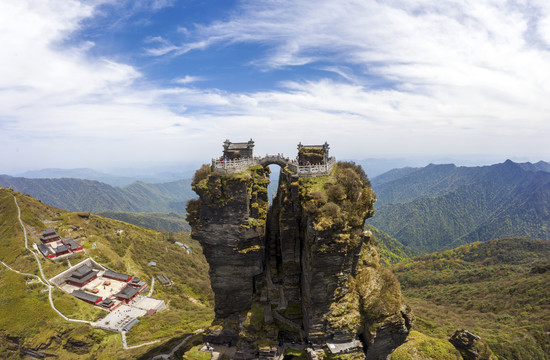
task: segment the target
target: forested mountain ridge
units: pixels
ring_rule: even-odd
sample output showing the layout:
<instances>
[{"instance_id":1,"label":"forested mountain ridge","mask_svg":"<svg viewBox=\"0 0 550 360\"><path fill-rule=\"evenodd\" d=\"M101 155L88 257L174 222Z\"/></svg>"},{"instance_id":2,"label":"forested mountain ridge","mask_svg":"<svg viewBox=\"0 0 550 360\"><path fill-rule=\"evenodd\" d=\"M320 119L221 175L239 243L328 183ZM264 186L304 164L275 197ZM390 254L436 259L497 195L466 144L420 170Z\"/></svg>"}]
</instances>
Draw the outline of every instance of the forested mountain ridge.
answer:
<instances>
[{"instance_id":1,"label":"forested mountain ridge","mask_svg":"<svg viewBox=\"0 0 550 360\"><path fill-rule=\"evenodd\" d=\"M185 212L185 204L188 199L195 197L191 190L190 184L191 180L187 179L161 184L151 184L140 182L135 182L123 188L112 186L98 181L66 178L58 179L30 179L0 175L0 185L28 194L50 205L73 211L89 211L93 212L108 211L147 212L177 212L181 213Z\"/></svg>"},{"instance_id":2,"label":"forested mountain ridge","mask_svg":"<svg viewBox=\"0 0 550 360\"><path fill-rule=\"evenodd\" d=\"M395 169L380 175L372 179L372 184L377 196L378 205L410 201L416 198L426 196L435 196L443 194L456 189L460 186L475 183L492 172L499 171L504 164L516 164L522 169L528 172L535 172L539 171L550 172L550 164L543 161L535 163L515 163L508 159L505 163L487 166L471 167L460 166L460 168L453 164L430 164L422 168L408 168Z\"/></svg>"},{"instance_id":3,"label":"forested mountain ridge","mask_svg":"<svg viewBox=\"0 0 550 360\"><path fill-rule=\"evenodd\" d=\"M367 221L414 250L427 252L451 248L465 243L507 236L527 236L548 239L550 232L550 173L542 171L547 163L541 162L534 164L518 164L508 160L503 163L489 166L468 168L451 165L430 165L405 176L382 184L374 188L379 202L374 217Z\"/></svg>"}]
</instances>

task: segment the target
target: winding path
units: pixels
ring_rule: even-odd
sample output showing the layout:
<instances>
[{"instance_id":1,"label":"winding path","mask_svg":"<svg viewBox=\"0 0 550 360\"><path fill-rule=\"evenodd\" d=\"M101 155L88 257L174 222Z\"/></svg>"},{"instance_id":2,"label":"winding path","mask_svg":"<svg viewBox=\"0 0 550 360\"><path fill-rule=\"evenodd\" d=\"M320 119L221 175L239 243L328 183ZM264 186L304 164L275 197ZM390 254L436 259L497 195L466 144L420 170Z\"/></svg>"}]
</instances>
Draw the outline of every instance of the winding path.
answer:
<instances>
[{"instance_id":1,"label":"winding path","mask_svg":"<svg viewBox=\"0 0 550 360\"><path fill-rule=\"evenodd\" d=\"M155 283L155 279L153 275L151 278L152 279L151 286L150 290L146 296L150 298L152 296L154 288Z\"/></svg>"},{"instance_id":2,"label":"winding path","mask_svg":"<svg viewBox=\"0 0 550 360\"><path fill-rule=\"evenodd\" d=\"M122 331L121 333L123 349L126 350L128 350L154 344L159 342L159 340L157 340L140 344L138 345L131 346L127 346L126 335L126 331Z\"/></svg>"},{"instance_id":3,"label":"winding path","mask_svg":"<svg viewBox=\"0 0 550 360\"><path fill-rule=\"evenodd\" d=\"M19 206L15 195L11 194L14 198L14 201L18 211L18 220L23 230L25 247L34 257L39 268L41 277L33 274L24 273L14 269L2 261L0 263L10 270L18 274L38 279L42 284L48 288L48 292L49 302L53 310L66 321L89 324L88 325L95 327L98 325L94 322L77 319L73 319L69 318L56 308L53 302L52 293L52 289L54 288L46 278L39 258L35 252L30 248L28 246L28 239L26 229L21 218L21 210ZM127 346L126 338L126 334L123 330L121 333L123 349L128 350L157 343L161 340L157 340L132 346ZM171 357L189 337L187 337L179 344L173 350L170 354ZM150 291L147 296L151 297L154 287L154 277L153 277Z\"/></svg>"},{"instance_id":4,"label":"winding path","mask_svg":"<svg viewBox=\"0 0 550 360\"><path fill-rule=\"evenodd\" d=\"M19 271L12 268L8 265L2 261L0 261L0 263L10 270L21 275L27 276L29 277L33 277L39 280L43 285L48 286L50 286L44 282L39 276L33 274L25 273Z\"/></svg>"},{"instance_id":5,"label":"winding path","mask_svg":"<svg viewBox=\"0 0 550 360\"><path fill-rule=\"evenodd\" d=\"M21 216L21 211L17 201L17 198L12 194L16 206L18 210L18 220L23 230L24 237L25 241L25 248L32 253L34 257L39 268L40 273L42 278L35 275L22 273L14 269L13 269L3 262L1 263L9 269L17 273L28 276L32 276L38 278L44 285L48 287L48 296L50 305L53 310L61 316L64 320L72 322L84 323L95 327L95 323L89 321L77 319L73 319L69 318L59 311L55 306L53 302L52 293L53 286L49 282L46 278L44 274L42 266L39 258L35 252L31 250L28 246L28 239L26 229L22 221Z\"/></svg>"},{"instance_id":6,"label":"winding path","mask_svg":"<svg viewBox=\"0 0 550 360\"><path fill-rule=\"evenodd\" d=\"M172 359L176 351L188 341L191 337L195 335L196 334L190 334L174 347L170 353L157 355L151 359L154 360L167 360Z\"/></svg>"},{"instance_id":7,"label":"winding path","mask_svg":"<svg viewBox=\"0 0 550 360\"><path fill-rule=\"evenodd\" d=\"M25 247L34 257L38 265L42 279L43 279L45 284L49 284L46 286L50 286L48 281L45 276L43 271L42 266L38 257L37 254L28 247L28 239L26 229L22 221L21 216L21 210L18 204L17 199L12 193L13 198L14 196L14 201L18 211L18 220L23 230L24 237L25 243Z\"/></svg>"}]
</instances>

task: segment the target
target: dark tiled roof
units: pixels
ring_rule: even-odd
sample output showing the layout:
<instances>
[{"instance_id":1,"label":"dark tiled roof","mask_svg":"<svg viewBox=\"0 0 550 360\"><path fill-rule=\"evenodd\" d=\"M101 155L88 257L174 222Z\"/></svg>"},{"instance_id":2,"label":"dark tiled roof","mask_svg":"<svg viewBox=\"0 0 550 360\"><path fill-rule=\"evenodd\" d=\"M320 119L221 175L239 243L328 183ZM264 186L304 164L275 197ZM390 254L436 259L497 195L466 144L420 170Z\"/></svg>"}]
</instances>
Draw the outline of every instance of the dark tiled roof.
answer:
<instances>
[{"instance_id":1,"label":"dark tiled roof","mask_svg":"<svg viewBox=\"0 0 550 360\"><path fill-rule=\"evenodd\" d=\"M69 247L66 246L66 245L62 245L55 248L56 255L57 254L61 254L69 251Z\"/></svg>"},{"instance_id":2,"label":"dark tiled roof","mask_svg":"<svg viewBox=\"0 0 550 360\"><path fill-rule=\"evenodd\" d=\"M45 230L44 230L42 235L46 236L51 235L57 235L57 233L53 228L49 228Z\"/></svg>"},{"instance_id":3,"label":"dark tiled roof","mask_svg":"<svg viewBox=\"0 0 550 360\"><path fill-rule=\"evenodd\" d=\"M40 240L44 242L50 240L59 238L59 236L57 232L54 229L50 228L45 230L44 230L41 236L40 235Z\"/></svg>"},{"instance_id":4,"label":"dark tiled roof","mask_svg":"<svg viewBox=\"0 0 550 360\"><path fill-rule=\"evenodd\" d=\"M65 238L61 240L63 241L62 242L69 247L73 251L82 246L72 238Z\"/></svg>"},{"instance_id":5,"label":"dark tiled roof","mask_svg":"<svg viewBox=\"0 0 550 360\"><path fill-rule=\"evenodd\" d=\"M101 299L101 298L92 294L79 290L75 290L70 294L77 298L82 300L87 301L94 303Z\"/></svg>"},{"instance_id":6,"label":"dark tiled roof","mask_svg":"<svg viewBox=\"0 0 550 360\"><path fill-rule=\"evenodd\" d=\"M129 275L118 273L108 269L108 270L105 271L103 275L105 277L107 277L122 281L128 281L131 276Z\"/></svg>"},{"instance_id":7,"label":"dark tiled roof","mask_svg":"<svg viewBox=\"0 0 550 360\"><path fill-rule=\"evenodd\" d=\"M89 274L89 273L94 270L89 266L85 264L74 271L71 275L71 277L81 278Z\"/></svg>"},{"instance_id":8,"label":"dark tiled roof","mask_svg":"<svg viewBox=\"0 0 550 360\"><path fill-rule=\"evenodd\" d=\"M249 146L248 142L244 142L240 143L230 143L228 147L228 150L244 150L249 148Z\"/></svg>"},{"instance_id":9,"label":"dark tiled roof","mask_svg":"<svg viewBox=\"0 0 550 360\"><path fill-rule=\"evenodd\" d=\"M125 299L129 299L136 295L138 293L138 289L131 286L127 286L115 295L117 296L117 297Z\"/></svg>"},{"instance_id":10,"label":"dark tiled roof","mask_svg":"<svg viewBox=\"0 0 550 360\"><path fill-rule=\"evenodd\" d=\"M113 301L113 300L109 298L105 298L101 303L100 305L103 306L108 307L112 306L114 302Z\"/></svg>"},{"instance_id":11,"label":"dark tiled roof","mask_svg":"<svg viewBox=\"0 0 550 360\"><path fill-rule=\"evenodd\" d=\"M129 285L140 288L146 285L146 282L141 280L142 279L137 278L133 278L132 280L128 282Z\"/></svg>"},{"instance_id":12,"label":"dark tiled roof","mask_svg":"<svg viewBox=\"0 0 550 360\"><path fill-rule=\"evenodd\" d=\"M87 265L83 265L72 273L70 277L66 280L71 281L78 283L83 283L91 279L97 275L97 271L95 271L90 267Z\"/></svg>"},{"instance_id":13,"label":"dark tiled roof","mask_svg":"<svg viewBox=\"0 0 550 360\"><path fill-rule=\"evenodd\" d=\"M55 234L53 235L49 235L45 236L45 235L40 236L40 240L43 242L47 242L51 240L55 240L59 239L59 235Z\"/></svg>"},{"instance_id":14,"label":"dark tiled roof","mask_svg":"<svg viewBox=\"0 0 550 360\"><path fill-rule=\"evenodd\" d=\"M39 251L43 254L43 256L47 257L48 255L53 254L49 248L49 247L43 244L38 245L38 247Z\"/></svg>"}]
</instances>

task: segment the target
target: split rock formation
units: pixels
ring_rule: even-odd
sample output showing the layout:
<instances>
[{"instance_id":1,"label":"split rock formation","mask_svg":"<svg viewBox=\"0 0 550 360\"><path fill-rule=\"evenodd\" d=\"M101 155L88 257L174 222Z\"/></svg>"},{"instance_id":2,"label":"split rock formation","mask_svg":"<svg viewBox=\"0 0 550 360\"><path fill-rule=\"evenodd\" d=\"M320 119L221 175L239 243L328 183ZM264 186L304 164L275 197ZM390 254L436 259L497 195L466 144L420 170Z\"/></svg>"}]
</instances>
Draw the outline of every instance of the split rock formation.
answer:
<instances>
[{"instance_id":1,"label":"split rock formation","mask_svg":"<svg viewBox=\"0 0 550 360\"><path fill-rule=\"evenodd\" d=\"M413 321L412 313L403 301L398 282L392 273L381 265L377 247L370 233L364 231L364 221L374 214L375 195L363 170L353 163L337 162L329 176L300 177L287 167L281 169L278 189L271 206L268 200L269 168L258 164L238 173L222 174L206 164L196 172L192 185L199 198L188 203L188 220L192 227L192 237L200 241L210 268L211 285L215 295L215 320L206 339L210 342L237 346L237 357L253 359L260 349L284 342L302 342L308 344L320 354L349 354L347 358L386 359L391 352L406 340Z\"/></svg>"}]
</instances>

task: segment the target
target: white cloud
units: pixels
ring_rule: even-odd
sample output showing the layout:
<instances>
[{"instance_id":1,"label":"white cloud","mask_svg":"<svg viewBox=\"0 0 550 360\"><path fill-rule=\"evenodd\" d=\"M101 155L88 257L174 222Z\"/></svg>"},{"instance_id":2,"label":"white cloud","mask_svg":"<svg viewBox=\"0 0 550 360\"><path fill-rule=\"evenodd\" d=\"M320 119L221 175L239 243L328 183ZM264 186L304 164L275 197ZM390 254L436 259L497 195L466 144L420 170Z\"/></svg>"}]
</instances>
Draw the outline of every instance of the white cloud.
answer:
<instances>
[{"instance_id":1,"label":"white cloud","mask_svg":"<svg viewBox=\"0 0 550 360\"><path fill-rule=\"evenodd\" d=\"M180 84L184 84L183 85L199 81L203 81L204 79L204 78L197 76L193 76L187 75L182 78L175 79L173 82Z\"/></svg>"},{"instance_id":2,"label":"white cloud","mask_svg":"<svg viewBox=\"0 0 550 360\"><path fill-rule=\"evenodd\" d=\"M152 56L160 56L168 54L178 49L178 47L174 45L170 42L163 38L159 36L154 37L146 38L145 42L151 44L156 44L156 47L150 47L145 49L146 54Z\"/></svg>"},{"instance_id":3,"label":"white cloud","mask_svg":"<svg viewBox=\"0 0 550 360\"><path fill-rule=\"evenodd\" d=\"M165 133L176 124L185 124L188 120L171 112L165 104L154 104L156 94L148 89L140 89L134 82L142 76L134 67L111 59L91 57L88 52L93 44L85 42L69 46L63 44L71 34L80 29L82 21L94 16L95 7L74 0L52 1L13 0L0 2L0 129L0 138L3 167L26 161L33 166L72 159L73 163L82 159L77 149L96 149L88 153L107 161L121 153L119 146L148 149L142 144L156 135ZM151 145L159 140L149 140Z\"/></svg>"},{"instance_id":4,"label":"white cloud","mask_svg":"<svg viewBox=\"0 0 550 360\"><path fill-rule=\"evenodd\" d=\"M534 23L539 38L548 41L550 18L549 6L543 1L518 3L510 1L397 1L381 2L357 0L339 1L256 1L246 1L230 20L199 28L197 34L200 44L255 43L271 49L255 64L267 68L292 66L320 62L355 68L355 76L340 72L354 83L363 78L363 88L322 81L293 84L290 89L268 94L252 94L253 99L284 99L284 109L291 111L322 111L341 119L352 113L358 123L371 121L387 124L398 124L395 135L402 129L417 128L420 136L426 137L436 129L446 127L436 134L456 133L456 141L451 135L447 137L458 151L460 139L476 137L463 133L465 128L489 136L476 146L481 151L503 151L507 143L519 143L511 140L523 136L521 143L529 145L528 137L535 128L541 134L548 134L550 127L547 122L550 105L547 100L550 95L550 49L546 44L532 40L529 33ZM385 91L369 88L369 77L374 77L390 90ZM185 44L186 50L194 44Z\"/></svg>"},{"instance_id":5,"label":"white cloud","mask_svg":"<svg viewBox=\"0 0 550 360\"><path fill-rule=\"evenodd\" d=\"M49 1L14 0L0 2L0 142L8 164L28 159L29 166L56 166L83 161L110 161L136 158L142 160L184 160L217 155L224 138L243 140L254 137L259 151L294 153L296 143L330 142L336 155L358 158L391 153L409 154L485 152L504 156L532 153L550 157L546 142L549 136L550 58L550 11L542 0L526 4L496 1L369 1L245 1L228 21L202 25L178 33L192 40L181 45L163 34L151 34L147 51L151 56L171 56L241 43L259 44L266 51L253 61L263 71L298 66L311 66L341 75L338 80L302 78L283 81L274 90L234 92L185 86L205 79L187 74L174 80L175 86L162 89L137 68L110 58L90 57L94 44L86 41L68 46L64 41L97 13L97 3L81 3L75 0ZM152 9L172 5L170 1L149 1L142 3Z\"/></svg>"}]
</instances>

